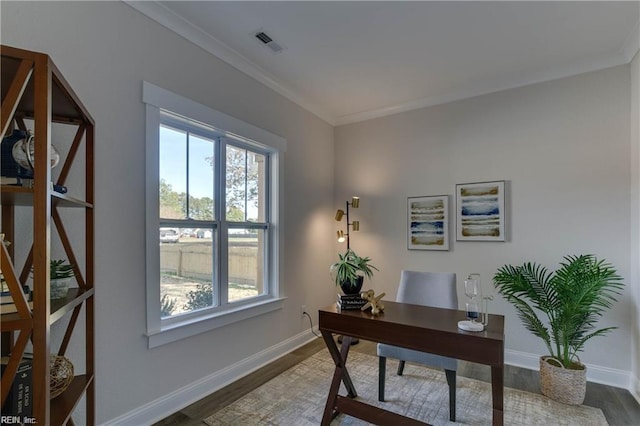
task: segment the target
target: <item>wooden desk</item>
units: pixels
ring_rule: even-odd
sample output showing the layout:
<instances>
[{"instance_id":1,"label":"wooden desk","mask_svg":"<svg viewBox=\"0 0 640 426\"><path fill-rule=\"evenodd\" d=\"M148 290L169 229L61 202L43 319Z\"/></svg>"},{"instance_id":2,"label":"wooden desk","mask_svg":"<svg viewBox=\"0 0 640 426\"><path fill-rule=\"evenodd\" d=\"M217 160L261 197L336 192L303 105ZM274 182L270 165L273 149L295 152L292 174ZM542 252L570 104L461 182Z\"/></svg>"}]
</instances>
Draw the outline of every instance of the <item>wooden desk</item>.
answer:
<instances>
[{"instance_id":1,"label":"wooden desk","mask_svg":"<svg viewBox=\"0 0 640 426\"><path fill-rule=\"evenodd\" d=\"M363 339L451 357L491 366L492 395L493 405L493 425L503 425L504 322L504 317L500 315L490 315L488 328L482 332L466 332L457 328L457 322L466 319L464 311L434 308L408 304L384 301L385 311L377 317L371 316L370 311L348 310L341 311L334 304L319 311L319 328L329 351L336 365L321 425L327 425L339 413L349 414L374 424L423 424L420 422L355 400L357 393L349 375L346 365L351 337ZM336 333L344 335L340 351L331 333ZM338 394L341 380L345 385L349 395L343 396Z\"/></svg>"}]
</instances>

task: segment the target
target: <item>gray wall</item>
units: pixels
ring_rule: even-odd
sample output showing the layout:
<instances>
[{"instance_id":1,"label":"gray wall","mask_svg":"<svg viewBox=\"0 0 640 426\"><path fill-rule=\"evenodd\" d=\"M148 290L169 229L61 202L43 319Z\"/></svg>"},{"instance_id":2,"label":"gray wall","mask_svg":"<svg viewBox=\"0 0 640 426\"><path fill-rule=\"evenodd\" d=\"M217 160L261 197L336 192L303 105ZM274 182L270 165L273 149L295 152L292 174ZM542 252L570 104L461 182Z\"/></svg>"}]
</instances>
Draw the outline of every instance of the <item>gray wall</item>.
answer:
<instances>
[{"instance_id":1,"label":"gray wall","mask_svg":"<svg viewBox=\"0 0 640 426\"><path fill-rule=\"evenodd\" d=\"M485 289L493 289L491 280L497 268L503 264L536 261L555 269L563 255L592 253L613 263L627 282L630 275L630 142L630 80L629 65L520 88L336 128L336 192L339 199L354 192L361 196L360 220L362 232L352 240L355 249L373 258L380 271L375 277L373 286L394 296L401 269L457 272L460 289L465 276L472 272L480 272ZM409 251L406 247L406 199L410 196L454 194L455 183L477 182L506 179L510 185L510 237L508 242L452 242L451 252ZM591 342L581 359L588 363L631 372L631 289L628 285L623 295L601 324L620 328L606 337ZM490 308L494 312L506 315L506 346L508 350L541 355L546 353L545 345L525 330L510 305L497 296ZM465 295L460 291L460 303Z\"/></svg>"},{"instance_id":2,"label":"gray wall","mask_svg":"<svg viewBox=\"0 0 640 426\"><path fill-rule=\"evenodd\" d=\"M621 67L341 127L334 128L122 3L107 2L1 2L1 43L49 53L96 120L96 285L96 314L98 423L106 422L170 394L206 376L302 333L309 324L299 318L299 305L306 304L311 312L331 302L336 292L327 278L327 267L343 247L335 245L333 213L352 195L361 195L361 204L351 218L361 222L361 231L352 238L354 248L373 258L380 271L369 286L393 296L401 268L458 272L461 283L466 273L480 272L486 289L497 266L534 259L554 268L562 255L589 251L614 263L625 279L630 276L629 246L635 247L630 238L630 67ZM288 139L285 161L285 253L283 288L287 298L286 309L148 351L145 335L144 204L144 113L140 87L144 79ZM507 179L511 185L511 240L505 243L453 242L451 252L419 252L406 250L406 196L452 194L455 183ZM585 362L630 372L633 332L638 342L639 323L632 332L632 287L628 287L622 300L602 323L621 328L586 349ZM507 345L509 349L540 355L545 349L521 327L511 306L497 299L491 310L507 315ZM632 281L639 301L638 278ZM634 79L639 78L636 58Z\"/></svg>"},{"instance_id":3,"label":"gray wall","mask_svg":"<svg viewBox=\"0 0 640 426\"><path fill-rule=\"evenodd\" d=\"M165 396L210 374L303 332L309 325L299 314L300 304L306 304L312 313L330 301L334 294L327 271L333 255L333 128L313 115L120 2L3 2L1 6L1 36L3 44L48 53L96 120L96 279L97 421L102 423ZM285 226L283 288L287 300L283 310L150 350L145 336L144 165L144 106L141 100L141 80L146 80L283 137L289 142L285 157Z\"/></svg>"}]
</instances>

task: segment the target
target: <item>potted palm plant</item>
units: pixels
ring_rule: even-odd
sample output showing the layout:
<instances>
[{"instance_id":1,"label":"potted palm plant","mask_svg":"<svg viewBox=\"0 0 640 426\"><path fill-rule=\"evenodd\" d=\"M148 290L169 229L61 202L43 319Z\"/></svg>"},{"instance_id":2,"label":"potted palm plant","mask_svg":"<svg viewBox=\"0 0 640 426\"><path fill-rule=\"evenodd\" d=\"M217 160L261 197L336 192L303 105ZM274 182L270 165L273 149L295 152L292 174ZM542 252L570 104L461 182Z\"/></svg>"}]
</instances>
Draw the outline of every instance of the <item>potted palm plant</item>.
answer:
<instances>
[{"instance_id":1,"label":"potted palm plant","mask_svg":"<svg viewBox=\"0 0 640 426\"><path fill-rule=\"evenodd\" d=\"M577 355L583 349L586 342L594 337L603 335L617 327L596 328L596 323L606 310L610 308L623 287L622 279L611 265L602 260L598 260L592 255L580 255L578 256L565 256L560 268L553 272L536 263L525 263L521 266L506 265L498 269L493 279L494 284L499 293L514 305L525 327L536 336L542 339L547 347L549 354L540 358L540 370L541 390L543 394L553 399L567 404L580 405L584 400L586 389L586 366L581 363Z\"/></svg>"},{"instance_id":2,"label":"potted palm plant","mask_svg":"<svg viewBox=\"0 0 640 426\"><path fill-rule=\"evenodd\" d=\"M344 294L358 294L362 288L364 277L371 279L373 275L373 270L379 270L369 262L372 260L368 257L359 257L352 249L348 249L344 254L338 254L339 260L331 265L330 272L333 279L336 285L341 287Z\"/></svg>"},{"instance_id":3,"label":"potted palm plant","mask_svg":"<svg viewBox=\"0 0 640 426\"><path fill-rule=\"evenodd\" d=\"M62 259L60 260L50 260L50 299L59 299L64 298L67 294L71 278L75 276L73 265Z\"/></svg>"}]
</instances>

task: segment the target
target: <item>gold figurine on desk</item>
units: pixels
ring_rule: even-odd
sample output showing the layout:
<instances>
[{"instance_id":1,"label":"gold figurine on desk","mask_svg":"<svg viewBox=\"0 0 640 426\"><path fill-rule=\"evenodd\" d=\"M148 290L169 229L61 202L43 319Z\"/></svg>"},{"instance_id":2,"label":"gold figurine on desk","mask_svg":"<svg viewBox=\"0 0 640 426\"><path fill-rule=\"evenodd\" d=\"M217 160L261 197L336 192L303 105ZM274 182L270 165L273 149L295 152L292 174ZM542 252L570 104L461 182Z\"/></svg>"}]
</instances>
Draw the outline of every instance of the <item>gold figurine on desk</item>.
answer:
<instances>
[{"instance_id":1,"label":"gold figurine on desk","mask_svg":"<svg viewBox=\"0 0 640 426\"><path fill-rule=\"evenodd\" d=\"M380 300L384 297L386 293L382 293L376 297L374 290L370 289L370 290L361 293L361 298L368 301L364 306L362 306L361 310L364 311L369 308L371 308L371 315L377 315L384 310L384 304Z\"/></svg>"}]
</instances>

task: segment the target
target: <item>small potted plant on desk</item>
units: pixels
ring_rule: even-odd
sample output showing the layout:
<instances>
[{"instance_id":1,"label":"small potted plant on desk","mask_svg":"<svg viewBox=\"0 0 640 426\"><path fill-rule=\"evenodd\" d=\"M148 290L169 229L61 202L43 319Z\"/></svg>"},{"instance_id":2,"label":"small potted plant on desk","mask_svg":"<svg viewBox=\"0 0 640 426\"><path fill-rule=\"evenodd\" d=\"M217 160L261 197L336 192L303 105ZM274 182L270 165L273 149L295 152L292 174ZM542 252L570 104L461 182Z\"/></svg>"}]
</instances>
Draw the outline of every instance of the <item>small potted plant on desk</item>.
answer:
<instances>
[{"instance_id":1,"label":"small potted plant on desk","mask_svg":"<svg viewBox=\"0 0 640 426\"><path fill-rule=\"evenodd\" d=\"M370 264L371 259L368 257L360 257L350 248L343 254L338 254L339 260L330 266L330 273L336 285L340 286L344 295L359 295L363 285L364 277L371 279L373 275L373 270L378 270L376 267ZM360 304L354 304L358 309L367 302L364 300L360 300ZM357 344L359 342L357 338L352 338L351 345ZM338 336L338 342L342 344L342 336ZM339 297L339 302L343 297Z\"/></svg>"},{"instance_id":2,"label":"small potted plant on desk","mask_svg":"<svg viewBox=\"0 0 640 426\"><path fill-rule=\"evenodd\" d=\"M619 295L623 285L622 279L610 264L597 260L592 254L591 255L566 256L559 269L549 274L546 268L534 263L525 263L521 266L505 265L498 270L493 280L498 292L514 305L520 318L527 329L545 342L550 355L540 357L540 383L542 393L552 399L566 404L579 405L584 401L586 389L586 366L582 364L578 358L577 353L582 350L586 341L593 337L602 335L617 327L595 328L596 323L606 309L610 308L615 300L614 295ZM546 316L544 324L537 314L542 313Z\"/></svg>"},{"instance_id":3,"label":"small potted plant on desk","mask_svg":"<svg viewBox=\"0 0 640 426\"><path fill-rule=\"evenodd\" d=\"M352 249L348 249L344 254L339 254L339 260L331 265L330 272L333 279L336 285L341 287L344 294L359 294L365 277L371 279L373 275L373 270L378 270L376 267L370 264L371 259L368 257L359 257Z\"/></svg>"},{"instance_id":4,"label":"small potted plant on desk","mask_svg":"<svg viewBox=\"0 0 640 426\"><path fill-rule=\"evenodd\" d=\"M50 262L50 298L54 300L66 297L71 279L75 274L73 266L64 260L52 260Z\"/></svg>"}]
</instances>

